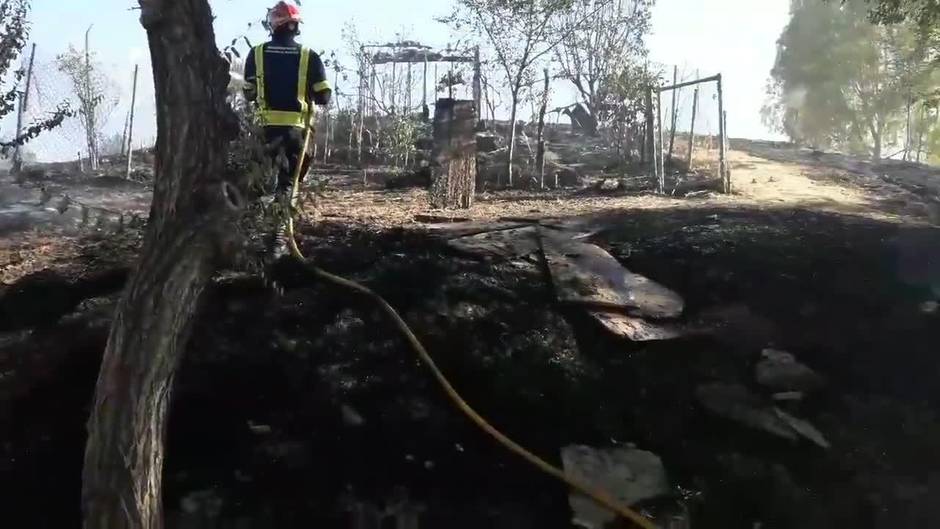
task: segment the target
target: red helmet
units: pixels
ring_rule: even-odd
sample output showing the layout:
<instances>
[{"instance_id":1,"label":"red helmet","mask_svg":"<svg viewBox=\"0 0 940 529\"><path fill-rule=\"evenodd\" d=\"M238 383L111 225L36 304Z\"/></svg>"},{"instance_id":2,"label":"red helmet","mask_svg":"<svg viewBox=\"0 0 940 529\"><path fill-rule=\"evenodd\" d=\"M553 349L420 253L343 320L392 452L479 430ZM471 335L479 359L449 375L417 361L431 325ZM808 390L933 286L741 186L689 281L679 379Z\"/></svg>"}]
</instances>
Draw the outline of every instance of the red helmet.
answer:
<instances>
[{"instance_id":1,"label":"red helmet","mask_svg":"<svg viewBox=\"0 0 940 529\"><path fill-rule=\"evenodd\" d=\"M299 8L296 6L280 0L273 8L269 9L267 16L267 23L270 30L274 31L291 22L299 24L302 20Z\"/></svg>"}]
</instances>

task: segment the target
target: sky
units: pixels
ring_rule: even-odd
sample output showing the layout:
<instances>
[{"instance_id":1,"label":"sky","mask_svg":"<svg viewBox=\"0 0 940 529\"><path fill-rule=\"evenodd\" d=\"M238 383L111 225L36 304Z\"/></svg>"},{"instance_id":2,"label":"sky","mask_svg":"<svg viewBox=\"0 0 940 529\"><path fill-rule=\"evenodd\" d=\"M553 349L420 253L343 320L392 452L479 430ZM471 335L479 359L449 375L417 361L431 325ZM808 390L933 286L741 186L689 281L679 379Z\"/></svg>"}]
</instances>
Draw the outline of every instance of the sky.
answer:
<instances>
[{"instance_id":1,"label":"sky","mask_svg":"<svg viewBox=\"0 0 940 529\"><path fill-rule=\"evenodd\" d=\"M653 13L653 32L648 41L651 62L666 65L679 65L680 77L690 78L697 69L703 76L721 72L723 76L730 135L734 137L773 138L778 137L762 125L759 112L765 97L765 85L776 54L776 41L788 19L789 0L658 0ZM153 86L146 35L139 23L135 0L33 0L31 41L37 44L37 66L45 71L37 71L38 80L55 79L51 68L55 55L71 45L82 48L89 25L90 46L120 89L120 102L108 122L107 133L121 133L129 106L134 64L140 64L135 130L136 144L152 143L155 133ZM341 2L303 0L302 7L305 19L301 41L315 50L342 49L342 29L347 22L355 23L362 40L386 42L402 31L432 46L446 46L450 36L450 29L434 20L450 11L451 0L428 2L424 0L348 0ZM243 35L256 44L266 36L258 23L274 0L210 0L215 16L215 33L220 47ZM574 101L573 93L563 85L556 92L553 103L566 104ZM10 116L0 124L0 130L9 131Z\"/></svg>"}]
</instances>

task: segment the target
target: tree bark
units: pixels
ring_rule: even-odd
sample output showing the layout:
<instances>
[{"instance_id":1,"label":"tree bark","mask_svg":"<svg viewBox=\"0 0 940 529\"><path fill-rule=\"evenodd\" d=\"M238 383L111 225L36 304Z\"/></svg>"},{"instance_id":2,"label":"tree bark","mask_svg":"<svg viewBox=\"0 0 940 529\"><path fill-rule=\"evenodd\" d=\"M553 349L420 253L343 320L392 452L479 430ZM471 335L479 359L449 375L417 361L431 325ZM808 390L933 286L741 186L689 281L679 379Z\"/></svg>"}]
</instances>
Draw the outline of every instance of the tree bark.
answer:
<instances>
[{"instance_id":1,"label":"tree bark","mask_svg":"<svg viewBox=\"0 0 940 529\"><path fill-rule=\"evenodd\" d=\"M158 529L162 527L162 477L165 430L173 379L187 340L197 302L213 271L227 225L242 205L238 187L224 178L226 146L237 125L225 98L229 70L216 48L208 0L140 0L141 22L147 31L154 77L157 114L157 134L155 187L148 228L138 265L118 305L98 377L86 442L82 498L85 529Z\"/></svg>"},{"instance_id":2,"label":"tree bark","mask_svg":"<svg viewBox=\"0 0 940 529\"><path fill-rule=\"evenodd\" d=\"M539 111L538 120L537 143L537 152L536 163L539 173L540 188L545 190L545 141L544 137L545 117L548 102L550 81L549 72L547 68L544 71L544 85L542 99Z\"/></svg>"},{"instance_id":3,"label":"tree bark","mask_svg":"<svg viewBox=\"0 0 940 529\"><path fill-rule=\"evenodd\" d=\"M517 126L518 92L514 92L512 96L510 134L508 150L507 168L508 182L508 186L512 188L513 182L513 165L515 150Z\"/></svg>"}]
</instances>

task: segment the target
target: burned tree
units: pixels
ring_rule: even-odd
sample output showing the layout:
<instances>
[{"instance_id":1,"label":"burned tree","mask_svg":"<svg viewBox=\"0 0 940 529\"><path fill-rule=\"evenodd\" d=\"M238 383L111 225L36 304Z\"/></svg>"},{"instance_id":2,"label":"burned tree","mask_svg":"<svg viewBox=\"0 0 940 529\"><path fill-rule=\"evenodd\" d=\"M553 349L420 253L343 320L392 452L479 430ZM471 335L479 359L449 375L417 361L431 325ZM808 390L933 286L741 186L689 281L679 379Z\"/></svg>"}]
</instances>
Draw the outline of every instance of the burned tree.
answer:
<instances>
[{"instance_id":1,"label":"burned tree","mask_svg":"<svg viewBox=\"0 0 940 529\"><path fill-rule=\"evenodd\" d=\"M435 106L434 127L434 162L432 168L432 182L429 197L432 206L439 208L471 208L475 191L476 173L476 144L474 128L477 119L474 102L449 99L440 99Z\"/></svg>"},{"instance_id":2,"label":"burned tree","mask_svg":"<svg viewBox=\"0 0 940 529\"><path fill-rule=\"evenodd\" d=\"M585 0L573 3L572 9L564 14L558 30L564 37L555 49L555 56L563 77L573 84L594 122L605 121L609 112L605 112L605 106L617 77L631 65L641 63L647 54L645 39L651 28L651 11L653 2L649 0Z\"/></svg>"},{"instance_id":3,"label":"burned tree","mask_svg":"<svg viewBox=\"0 0 940 529\"><path fill-rule=\"evenodd\" d=\"M85 528L137 528L156 529L162 527L162 474L166 422L174 375L182 354L200 294L208 282L221 252L222 233L230 229L228 223L242 201L236 187L224 178L227 141L233 136L234 116L225 99L229 79L228 66L217 50L208 0L139 0L142 24L147 31L153 68L157 113L156 177L150 219L139 262L119 303L112 326L98 378L88 430L83 477L82 499Z\"/></svg>"}]
</instances>

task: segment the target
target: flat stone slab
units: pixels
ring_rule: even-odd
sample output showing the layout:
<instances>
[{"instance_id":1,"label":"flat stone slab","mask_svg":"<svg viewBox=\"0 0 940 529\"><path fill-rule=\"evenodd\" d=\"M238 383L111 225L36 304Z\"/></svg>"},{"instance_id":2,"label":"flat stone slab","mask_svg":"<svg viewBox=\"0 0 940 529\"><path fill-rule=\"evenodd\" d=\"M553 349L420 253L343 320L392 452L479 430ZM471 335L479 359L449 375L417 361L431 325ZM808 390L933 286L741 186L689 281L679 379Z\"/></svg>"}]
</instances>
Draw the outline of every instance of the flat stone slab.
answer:
<instances>
[{"instance_id":1,"label":"flat stone slab","mask_svg":"<svg viewBox=\"0 0 940 529\"><path fill-rule=\"evenodd\" d=\"M633 448L596 448L579 445L562 447L561 456L565 472L597 489L602 490L626 505L634 505L639 502L664 496L670 494L671 490L665 469L660 458L654 453ZM578 494L570 494L569 500L574 516L574 525L587 529L603 529L616 520L616 515L597 505L590 499Z\"/></svg>"},{"instance_id":2,"label":"flat stone slab","mask_svg":"<svg viewBox=\"0 0 940 529\"><path fill-rule=\"evenodd\" d=\"M626 269L610 254L598 246L566 238L558 233L541 229L543 249L559 301L574 303L583 302L587 304L594 302L619 307L632 316L657 319L668 319L680 317L684 308L684 301L678 294L654 281Z\"/></svg>"},{"instance_id":3,"label":"flat stone slab","mask_svg":"<svg viewBox=\"0 0 940 529\"><path fill-rule=\"evenodd\" d=\"M483 256L494 256L509 259L527 256L538 251L537 231L533 225L524 227L493 231L460 237L447 241L448 246L462 252Z\"/></svg>"}]
</instances>

